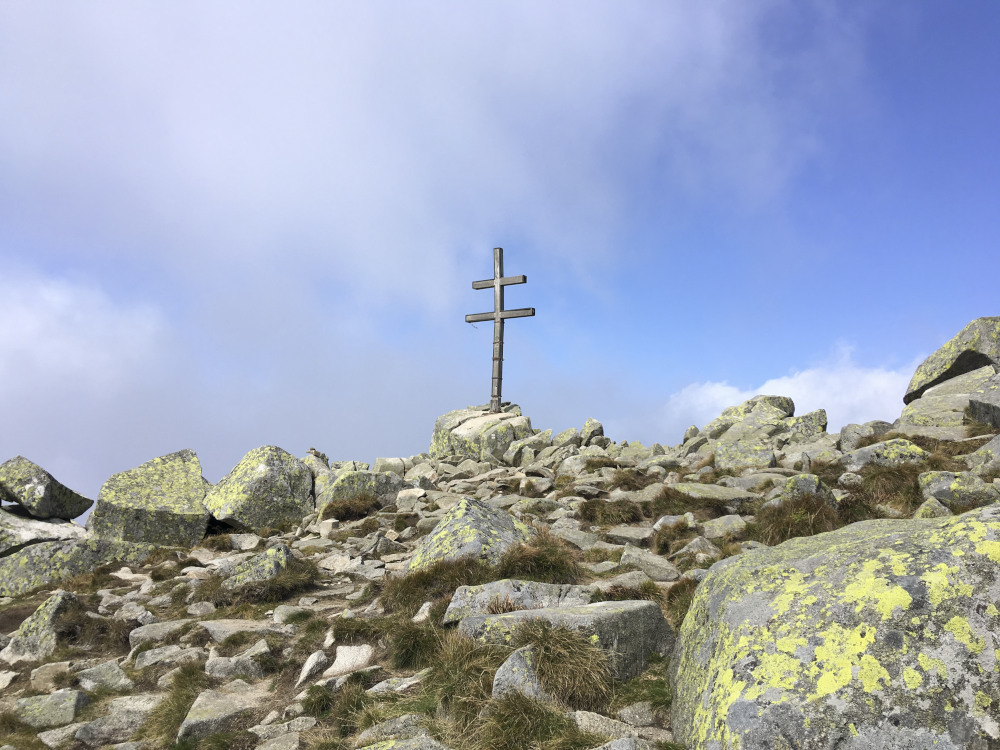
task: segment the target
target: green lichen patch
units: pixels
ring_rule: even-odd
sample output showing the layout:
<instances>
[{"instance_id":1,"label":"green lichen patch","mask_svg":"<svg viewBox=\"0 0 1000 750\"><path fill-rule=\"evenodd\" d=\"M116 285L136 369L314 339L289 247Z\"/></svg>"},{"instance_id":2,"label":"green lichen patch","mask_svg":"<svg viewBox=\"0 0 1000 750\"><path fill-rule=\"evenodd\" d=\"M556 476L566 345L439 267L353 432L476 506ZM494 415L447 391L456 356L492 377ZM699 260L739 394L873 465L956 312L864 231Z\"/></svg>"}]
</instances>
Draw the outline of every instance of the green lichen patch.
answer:
<instances>
[{"instance_id":1,"label":"green lichen patch","mask_svg":"<svg viewBox=\"0 0 1000 750\"><path fill-rule=\"evenodd\" d=\"M792 747L807 741L831 747L852 737L874 741L888 727L916 727L945 747L968 747L972 738L984 744L1000 739L1000 725L977 707L975 696L981 694L995 702L1000 695L999 619L990 605L1000 584L1000 505L952 517L909 521L872 520L814 537L795 538L776 547L758 549L716 564L698 587L679 634L670 669L674 698L671 721L677 738L694 747L753 748L776 736L785 736Z\"/></svg>"}]
</instances>

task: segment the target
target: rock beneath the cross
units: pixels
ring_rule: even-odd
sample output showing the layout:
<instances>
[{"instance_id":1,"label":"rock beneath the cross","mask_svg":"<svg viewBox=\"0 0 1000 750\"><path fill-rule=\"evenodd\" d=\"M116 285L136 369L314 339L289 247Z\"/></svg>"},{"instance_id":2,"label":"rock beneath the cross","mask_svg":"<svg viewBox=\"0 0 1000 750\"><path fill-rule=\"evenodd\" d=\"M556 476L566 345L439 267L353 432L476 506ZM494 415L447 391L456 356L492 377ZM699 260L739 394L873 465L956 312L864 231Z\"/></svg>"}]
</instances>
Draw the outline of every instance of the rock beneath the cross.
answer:
<instances>
[{"instance_id":1,"label":"rock beneath the cross","mask_svg":"<svg viewBox=\"0 0 1000 750\"><path fill-rule=\"evenodd\" d=\"M102 486L95 509L88 520L88 528L100 538L149 543L166 546L194 546L204 537L209 517L205 502L206 491L209 485L202 475L201 463L194 451L185 449L149 461L133 469L115 474Z\"/></svg>"},{"instance_id":2,"label":"rock beneath the cross","mask_svg":"<svg viewBox=\"0 0 1000 750\"><path fill-rule=\"evenodd\" d=\"M64 486L45 470L22 456L17 456L0 464L0 499L16 503L23 507L31 516L41 519L54 518L71 520L81 515L93 505L93 501Z\"/></svg>"},{"instance_id":3,"label":"rock beneath the cross","mask_svg":"<svg viewBox=\"0 0 1000 750\"><path fill-rule=\"evenodd\" d=\"M303 462L276 446L263 446L249 452L205 497L205 504L214 518L236 528L260 533L269 528L298 523L315 508L312 492L313 478L309 469Z\"/></svg>"},{"instance_id":4,"label":"rock beneath the cross","mask_svg":"<svg viewBox=\"0 0 1000 750\"><path fill-rule=\"evenodd\" d=\"M498 413L491 413L486 406L454 410L438 417L435 423L429 452L432 458L439 459L452 456L482 460L490 456L499 462L513 442L533 436L530 419L522 415L519 406L507 405Z\"/></svg>"}]
</instances>

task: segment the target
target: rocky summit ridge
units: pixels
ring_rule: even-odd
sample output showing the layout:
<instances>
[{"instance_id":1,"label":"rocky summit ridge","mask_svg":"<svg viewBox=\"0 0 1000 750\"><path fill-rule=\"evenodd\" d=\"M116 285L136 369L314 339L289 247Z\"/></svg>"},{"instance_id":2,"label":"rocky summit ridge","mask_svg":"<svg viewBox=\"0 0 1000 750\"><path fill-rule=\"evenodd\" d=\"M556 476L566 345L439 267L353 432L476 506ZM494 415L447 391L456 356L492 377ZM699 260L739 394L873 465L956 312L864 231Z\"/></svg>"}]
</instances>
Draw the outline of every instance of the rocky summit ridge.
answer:
<instances>
[{"instance_id":1,"label":"rocky summit ridge","mask_svg":"<svg viewBox=\"0 0 1000 750\"><path fill-rule=\"evenodd\" d=\"M537 749L887 749L995 750L1000 739L1000 316L975 320L917 367L897 421L851 424L832 435L823 409L797 416L791 398L763 394L730 408L674 445L614 442L596 419L558 433L536 429L516 405L459 408L436 419L428 452L406 457L333 461L316 449L299 458L273 445L253 449L215 486L205 480L195 451L180 450L110 477L93 503L21 455L0 467L0 750L51 748L330 750ZM86 528L71 522L93 505Z\"/></svg>"}]
</instances>

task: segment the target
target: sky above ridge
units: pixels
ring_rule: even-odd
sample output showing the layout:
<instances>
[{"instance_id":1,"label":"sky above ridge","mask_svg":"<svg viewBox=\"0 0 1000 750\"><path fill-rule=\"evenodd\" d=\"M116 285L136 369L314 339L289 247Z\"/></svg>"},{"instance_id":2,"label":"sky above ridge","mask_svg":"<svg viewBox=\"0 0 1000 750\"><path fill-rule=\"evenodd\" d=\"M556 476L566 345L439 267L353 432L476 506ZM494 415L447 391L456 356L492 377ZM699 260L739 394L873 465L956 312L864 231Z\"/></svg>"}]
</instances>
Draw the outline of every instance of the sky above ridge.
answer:
<instances>
[{"instance_id":1,"label":"sky above ridge","mask_svg":"<svg viewBox=\"0 0 1000 750\"><path fill-rule=\"evenodd\" d=\"M1000 4L993 2L620 2L147 2L0 2L0 460L22 453L91 498L111 474L184 447L197 451L207 478L215 483L251 448L272 443L300 456L312 445L339 459L416 454L427 449L436 415L489 400L492 324L464 324L464 314L490 310L493 298L470 283L492 275L492 247L504 247L506 274L527 274L528 284L507 289L507 307L536 307L536 317L507 323L503 398L518 402L536 427L561 430L598 417L611 438L676 444L689 424L703 425L726 407L762 392L793 396L799 413L825 407L832 432L848 422L897 418L915 365L975 317L998 314L1000 208Z\"/></svg>"}]
</instances>

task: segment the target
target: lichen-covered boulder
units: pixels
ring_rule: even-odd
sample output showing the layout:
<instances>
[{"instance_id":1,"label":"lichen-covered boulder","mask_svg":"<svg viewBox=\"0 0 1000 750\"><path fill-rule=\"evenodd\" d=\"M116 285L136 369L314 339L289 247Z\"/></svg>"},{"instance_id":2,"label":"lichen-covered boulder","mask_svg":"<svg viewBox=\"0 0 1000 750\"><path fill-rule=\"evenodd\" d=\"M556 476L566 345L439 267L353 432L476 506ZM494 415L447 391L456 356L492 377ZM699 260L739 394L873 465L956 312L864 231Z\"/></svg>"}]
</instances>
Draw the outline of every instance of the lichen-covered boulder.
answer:
<instances>
[{"instance_id":1,"label":"lichen-covered boulder","mask_svg":"<svg viewBox=\"0 0 1000 750\"><path fill-rule=\"evenodd\" d=\"M19 720L36 730L68 725L74 721L78 712L89 703L89 696L81 691L68 688L57 690L50 694L34 696L18 699L15 704L14 713Z\"/></svg>"},{"instance_id":2,"label":"lichen-covered boulder","mask_svg":"<svg viewBox=\"0 0 1000 750\"><path fill-rule=\"evenodd\" d=\"M747 425L732 433L729 438L729 442L735 442L752 433L766 432L772 434L780 429L782 420L794 414L794 402L788 397L758 395L740 404L724 409L720 416L705 425L697 435L709 439L718 439L738 425L747 421Z\"/></svg>"},{"instance_id":3,"label":"lichen-covered boulder","mask_svg":"<svg viewBox=\"0 0 1000 750\"><path fill-rule=\"evenodd\" d=\"M36 543L80 539L86 536L85 528L63 519L45 520L25 517L5 509L0 509L0 555L4 555L17 548Z\"/></svg>"},{"instance_id":4,"label":"lichen-covered boulder","mask_svg":"<svg viewBox=\"0 0 1000 750\"><path fill-rule=\"evenodd\" d=\"M81 607L75 594L60 589L56 591L41 604L20 626L5 648L0 653L0 660L13 665L23 661L30 662L44 661L58 646L60 624L66 616Z\"/></svg>"},{"instance_id":5,"label":"lichen-covered boulder","mask_svg":"<svg viewBox=\"0 0 1000 750\"><path fill-rule=\"evenodd\" d=\"M95 509L88 520L88 529L101 538L155 544L163 546L194 546L204 537L209 517L205 502L207 483L203 477L199 459L193 451L187 449L156 458L137 467L114 475L102 486Z\"/></svg>"},{"instance_id":6,"label":"lichen-covered boulder","mask_svg":"<svg viewBox=\"0 0 1000 750\"><path fill-rule=\"evenodd\" d=\"M514 579L504 579L477 586L460 586L455 592L442 620L445 625L475 614L487 614L492 603L497 602L522 610L581 605L590 603L595 592L594 588L587 586L552 584Z\"/></svg>"},{"instance_id":7,"label":"lichen-covered boulder","mask_svg":"<svg viewBox=\"0 0 1000 750\"><path fill-rule=\"evenodd\" d=\"M48 518L73 519L81 515L93 505L93 501L67 488L41 467L22 456L16 456L0 465L0 498L21 505L32 517L44 519Z\"/></svg>"},{"instance_id":8,"label":"lichen-covered boulder","mask_svg":"<svg viewBox=\"0 0 1000 750\"><path fill-rule=\"evenodd\" d=\"M978 475L1000 471L1000 436L997 436L977 450L972 453L967 455L964 459L971 470Z\"/></svg>"},{"instance_id":9,"label":"lichen-covered boulder","mask_svg":"<svg viewBox=\"0 0 1000 750\"><path fill-rule=\"evenodd\" d=\"M856 449L862 438L873 436L880 436L889 432L892 430L892 424L881 420L874 420L860 424L853 423L845 425L841 430L840 435L840 448L843 452L848 453Z\"/></svg>"},{"instance_id":10,"label":"lichen-covered boulder","mask_svg":"<svg viewBox=\"0 0 1000 750\"><path fill-rule=\"evenodd\" d=\"M44 542L32 544L0 558L0 596L17 596L36 588L60 582L72 577L93 571L96 567L116 562L127 565L141 564L155 549L154 545L106 540L88 536L78 540Z\"/></svg>"},{"instance_id":11,"label":"lichen-covered boulder","mask_svg":"<svg viewBox=\"0 0 1000 750\"><path fill-rule=\"evenodd\" d=\"M419 570L442 560L454 560L466 557L480 558L495 564L510 547L528 541L534 534L532 529L506 512L474 498L463 496L443 517L430 533L422 539L408 565L407 571Z\"/></svg>"},{"instance_id":12,"label":"lichen-covered boulder","mask_svg":"<svg viewBox=\"0 0 1000 750\"><path fill-rule=\"evenodd\" d=\"M781 502L793 501L808 496L817 496L826 501L832 508L836 509L838 504L831 488L824 483L818 476L811 474L801 474L786 478L784 482L773 489L768 495L769 500L777 499Z\"/></svg>"},{"instance_id":13,"label":"lichen-covered boulder","mask_svg":"<svg viewBox=\"0 0 1000 750\"><path fill-rule=\"evenodd\" d=\"M690 482L680 482L667 485L670 489L685 496L689 497L694 501L720 501L738 509L760 499L760 495L753 492L736 487Z\"/></svg>"},{"instance_id":14,"label":"lichen-covered boulder","mask_svg":"<svg viewBox=\"0 0 1000 750\"><path fill-rule=\"evenodd\" d=\"M628 679L644 672L651 654L667 655L673 646L674 634L657 604L650 601L609 601L580 606L518 611L495 615L478 615L467 617L459 623L458 629L461 634L490 643L509 644L518 627L528 620L543 620L557 627L563 627L583 633L596 645L608 652L612 675L617 679Z\"/></svg>"},{"instance_id":15,"label":"lichen-covered boulder","mask_svg":"<svg viewBox=\"0 0 1000 750\"><path fill-rule=\"evenodd\" d=\"M259 533L266 528L298 523L306 515L314 511L315 507L312 493L313 481L311 472L303 462L277 446L264 446L251 451L216 485L205 495L205 505L214 518L234 527Z\"/></svg>"},{"instance_id":16,"label":"lichen-covered boulder","mask_svg":"<svg viewBox=\"0 0 1000 750\"><path fill-rule=\"evenodd\" d=\"M988 424L1000 430L1000 372L985 382L970 395L969 408L969 413L972 418L982 423Z\"/></svg>"},{"instance_id":17,"label":"lichen-covered boulder","mask_svg":"<svg viewBox=\"0 0 1000 750\"><path fill-rule=\"evenodd\" d=\"M786 417L781 424L781 431L788 442L810 442L826 432L828 421L827 412L823 409L819 409L797 417Z\"/></svg>"},{"instance_id":18,"label":"lichen-covered boulder","mask_svg":"<svg viewBox=\"0 0 1000 750\"><path fill-rule=\"evenodd\" d=\"M992 364L965 374L952 378L926 390L920 398L914 400L904 407L896 431L908 435L921 435L943 440L959 440L966 437L967 410L971 409L972 395L994 377L995 370Z\"/></svg>"},{"instance_id":19,"label":"lichen-covered boulder","mask_svg":"<svg viewBox=\"0 0 1000 750\"><path fill-rule=\"evenodd\" d=\"M892 467L910 463L920 463L928 459L930 454L908 440L897 438L857 449L841 457L840 462L848 472L857 472L869 464Z\"/></svg>"},{"instance_id":20,"label":"lichen-covered boulder","mask_svg":"<svg viewBox=\"0 0 1000 750\"><path fill-rule=\"evenodd\" d=\"M974 320L919 365L910 381L903 399L905 405L919 398L929 387L988 365L1000 367L1000 317L985 317Z\"/></svg>"},{"instance_id":21,"label":"lichen-covered boulder","mask_svg":"<svg viewBox=\"0 0 1000 750\"><path fill-rule=\"evenodd\" d=\"M767 468L776 466L776 457L772 448L765 442L750 438L735 442L719 442L715 449L714 467L721 470L735 469L744 467Z\"/></svg>"},{"instance_id":22,"label":"lichen-covered boulder","mask_svg":"<svg viewBox=\"0 0 1000 750\"><path fill-rule=\"evenodd\" d=\"M482 460L488 455L500 460L513 442L533 436L530 420L521 414L520 408L510 404L498 413L490 413L486 407L470 407L449 412L439 417L435 423L430 446L430 456L437 459L453 456Z\"/></svg>"},{"instance_id":23,"label":"lichen-covered boulder","mask_svg":"<svg viewBox=\"0 0 1000 750\"><path fill-rule=\"evenodd\" d=\"M372 495L386 505L394 502L399 491L409 486L399 473L387 471L350 470L342 472L330 481L321 483L317 482L316 489L316 509L321 510L332 501L357 497L361 495Z\"/></svg>"},{"instance_id":24,"label":"lichen-covered boulder","mask_svg":"<svg viewBox=\"0 0 1000 750\"><path fill-rule=\"evenodd\" d=\"M918 483L924 499L934 498L940 501L950 509L961 511L1000 502L1000 487L985 482L975 475L965 472L930 471L919 474Z\"/></svg>"},{"instance_id":25,"label":"lichen-covered boulder","mask_svg":"<svg viewBox=\"0 0 1000 750\"><path fill-rule=\"evenodd\" d=\"M775 547L756 549L715 564L701 582L679 633L670 666L673 732L680 743L708 750L767 747L780 737L787 747L860 749L865 748L993 748L1000 739L1000 610L1000 506L994 505L958 516L928 520L880 520L861 522L827 534L793 539Z\"/></svg>"},{"instance_id":26,"label":"lichen-covered boulder","mask_svg":"<svg viewBox=\"0 0 1000 750\"><path fill-rule=\"evenodd\" d=\"M240 563L226 579L222 584L224 588L236 590L252 584L259 583L272 579L286 569L293 558L292 552L285 544L277 544L264 552Z\"/></svg>"}]
</instances>

